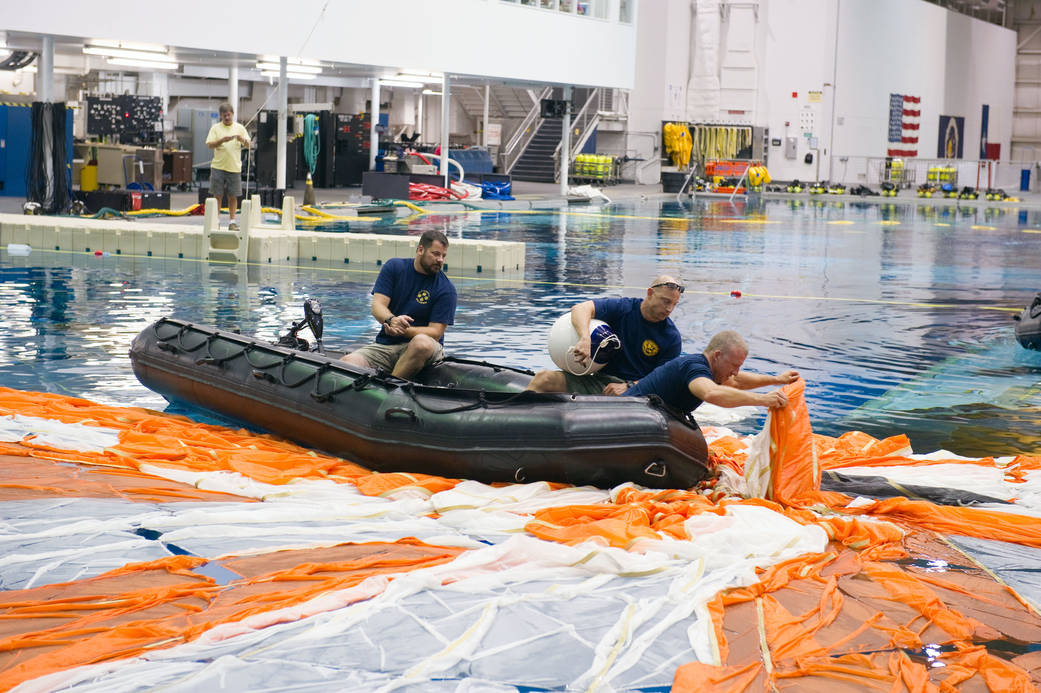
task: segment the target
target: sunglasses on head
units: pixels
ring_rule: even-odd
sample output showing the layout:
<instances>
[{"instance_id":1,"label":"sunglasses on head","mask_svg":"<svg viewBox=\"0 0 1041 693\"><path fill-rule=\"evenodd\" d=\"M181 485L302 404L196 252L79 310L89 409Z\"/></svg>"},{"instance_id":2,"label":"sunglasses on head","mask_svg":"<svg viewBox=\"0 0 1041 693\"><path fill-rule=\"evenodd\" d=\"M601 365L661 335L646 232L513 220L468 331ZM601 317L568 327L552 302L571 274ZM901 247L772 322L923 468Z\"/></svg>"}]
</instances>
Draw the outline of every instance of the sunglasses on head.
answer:
<instances>
[{"instance_id":1,"label":"sunglasses on head","mask_svg":"<svg viewBox=\"0 0 1041 693\"><path fill-rule=\"evenodd\" d=\"M682 294L685 290L684 286L678 283L674 282L663 282L652 285L651 289L652 288L664 287L673 290L675 290Z\"/></svg>"}]
</instances>

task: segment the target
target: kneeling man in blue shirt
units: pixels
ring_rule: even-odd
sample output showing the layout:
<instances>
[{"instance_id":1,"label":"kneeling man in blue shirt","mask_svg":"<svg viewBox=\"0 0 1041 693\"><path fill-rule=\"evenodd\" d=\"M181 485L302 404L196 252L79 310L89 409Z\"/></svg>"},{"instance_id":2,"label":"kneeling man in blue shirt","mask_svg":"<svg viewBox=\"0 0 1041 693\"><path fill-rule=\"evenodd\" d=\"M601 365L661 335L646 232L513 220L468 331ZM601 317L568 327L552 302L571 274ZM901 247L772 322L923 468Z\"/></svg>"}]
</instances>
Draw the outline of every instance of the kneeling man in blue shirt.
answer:
<instances>
[{"instance_id":1,"label":"kneeling man in blue shirt","mask_svg":"<svg viewBox=\"0 0 1041 693\"><path fill-rule=\"evenodd\" d=\"M629 396L640 395L656 395L672 408L685 413L691 412L706 401L721 407L756 406L780 408L787 404L787 397L780 389L765 393L747 392L752 389L772 385L785 385L796 381L800 375L795 371L789 370L774 376L739 370L748 355L748 345L738 333L729 330L715 334L702 354L682 355L658 367L622 394Z\"/></svg>"}]
</instances>

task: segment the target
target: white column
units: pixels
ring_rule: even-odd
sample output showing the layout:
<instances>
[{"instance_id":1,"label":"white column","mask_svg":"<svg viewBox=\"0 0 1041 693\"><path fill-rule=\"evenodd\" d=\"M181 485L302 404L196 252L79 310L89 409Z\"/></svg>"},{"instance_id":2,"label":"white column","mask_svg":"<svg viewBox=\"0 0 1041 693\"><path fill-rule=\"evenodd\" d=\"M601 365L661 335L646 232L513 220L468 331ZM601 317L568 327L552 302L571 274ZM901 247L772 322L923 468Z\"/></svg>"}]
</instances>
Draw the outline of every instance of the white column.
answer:
<instances>
[{"instance_id":1,"label":"white column","mask_svg":"<svg viewBox=\"0 0 1041 693\"><path fill-rule=\"evenodd\" d=\"M379 134L377 130L380 112L380 85L379 80L374 78L372 81L371 93L370 118L370 147L369 170L374 171L376 167L376 159L378 152Z\"/></svg>"},{"instance_id":2,"label":"white column","mask_svg":"<svg viewBox=\"0 0 1041 693\"><path fill-rule=\"evenodd\" d=\"M568 189L568 176L570 156L570 135L571 125L570 104L565 110L562 122L562 127L559 168L560 192L562 197L566 197ZM565 102L570 102L572 93L572 89L569 85L563 88L563 98Z\"/></svg>"},{"instance_id":3,"label":"white column","mask_svg":"<svg viewBox=\"0 0 1041 693\"><path fill-rule=\"evenodd\" d=\"M36 93L41 102L53 102L54 80L54 40L52 36L46 35L42 37L42 44L36 78Z\"/></svg>"},{"instance_id":4,"label":"white column","mask_svg":"<svg viewBox=\"0 0 1041 693\"><path fill-rule=\"evenodd\" d=\"M449 188L449 173L448 169L450 121L450 79L448 74L444 73L442 79L442 95L441 99L442 103L441 124L441 168L440 172L444 179L444 187Z\"/></svg>"},{"instance_id":5,"label":"white column","mask_svg":"<svg viewBox=\"0 0 1041 693\"><path fill-rule=\"evenodd\" d=\"M286 128L288 105L288 91L287 60L286 56L281 56L278 93L278 107L276 145L276 190L286 190Z\"/></svg>"},{"instance_id":6,"label":"white column","mask_svg":"<svg viewBox=\"0 0 1041 693\"><path fill-rule=\"evenodd\" d=\"M486 149L488 146L488 128L490 104L490 85L486 83L484 90L483 118L482 122L483 138L483 145Z\"/></svg>"},{"instance_id":7,"label":"white column","mask_svg":"<svg viewBox=\"0 0 1041 693\"><path fill-rule=\"evenodd\" d=\"M425 96L421 90L418 96L416 118L417 122L416 131L420 133L420 139L424 138L425 129L424 118L424 110Z\"/></svg>"},{"instance_id":8,"label":"white column","mask_svg":"<svg viewBox=\"0 0 1041 693\"><path fill-rule=\"evenodd\" d=\"M237 64L233 64L229 69L229 80L228 84L229 90L229 94L228 103L232 106L234 114L238 114L238 110L239 76L239 72ZM241 121L241 117L236 119Z\"/></svg>"},{"instance_id":9,"label":"white column","mask_svg":"<svg viewBox=\"0 0 1041 693\"><path fill-rule=\"evenodd\" d=\"M167 126L168 119L170 119L169 104L169 76L167 72L161 71L157 71L152 75L151 88L151 95L160 98L160 103L163 115L163 120L160 127L165 130ZM174 121L169 120L171 128Z\"/></svg>"}]
</instances>

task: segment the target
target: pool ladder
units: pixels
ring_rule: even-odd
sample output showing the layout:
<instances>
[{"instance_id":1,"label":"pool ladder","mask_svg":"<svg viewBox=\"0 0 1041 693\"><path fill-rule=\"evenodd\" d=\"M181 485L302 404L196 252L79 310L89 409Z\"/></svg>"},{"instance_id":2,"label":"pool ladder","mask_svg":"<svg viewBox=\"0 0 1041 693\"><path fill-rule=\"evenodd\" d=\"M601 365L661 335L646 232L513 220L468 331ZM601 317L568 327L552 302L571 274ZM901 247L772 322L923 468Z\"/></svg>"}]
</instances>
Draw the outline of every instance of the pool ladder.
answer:
<instances>
[{"instance_id":1,"label":"pool ladder","mask_svg":"<svg viewBox=\"0 0 1041 693\"><path fill-rule=\"evenodd\" d=\"M206 199L204 209L204 235L207 259L211 260L240 263L246 262L249 257L249 240L251 230L263 228L261 197L254 194L251 198L243 199L239 222L239 229L233 230L219 227L219 203L216 198L210 197ZM291 195L283 198L281 222L277 227L267 227L275 230L295 230L295 200Z\"/></svg>"}]
</instances>

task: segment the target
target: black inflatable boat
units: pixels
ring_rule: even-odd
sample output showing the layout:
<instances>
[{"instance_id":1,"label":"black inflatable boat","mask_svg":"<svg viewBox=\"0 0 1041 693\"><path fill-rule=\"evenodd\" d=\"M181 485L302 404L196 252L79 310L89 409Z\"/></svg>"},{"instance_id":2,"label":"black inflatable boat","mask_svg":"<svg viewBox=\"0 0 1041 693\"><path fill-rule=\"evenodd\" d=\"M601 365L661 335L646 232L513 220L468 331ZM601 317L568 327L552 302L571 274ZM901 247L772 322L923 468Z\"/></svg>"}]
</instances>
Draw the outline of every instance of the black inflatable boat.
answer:
<instances>
[{"instance_id":1,"label":"black inflatable boat","mask_svg":"<svg viewBox=\"0 0 1041 693\"><path fill-rule=\"evenodd\" d=\"M543 394L522 391L532 372L470 360L452 358L408 381L339 361L336 354L310 352L172 318L163 318L141 331L129 351L136 377L147 387L173 401L203 409L383 472L404 471L490 482L553 481L609 488L628 481L652 488L690 488L709 475L706 441L697 426L670 413L659 403L645 398Z\"/></svg>"},{"instance_id":2,"label":"black inflatable boat","mask_svg":"<svg viewBox=\"0 0 1041 693\"><path fill-rule=\"evenodd\" d=\"M1041 350L1041 293L1037 293L1031 304L1025 308L1021 313L1013 316L1016 322L1015 329L1015 336L1020 345L1028 349Z\"/></svg>"}]
</instances>

